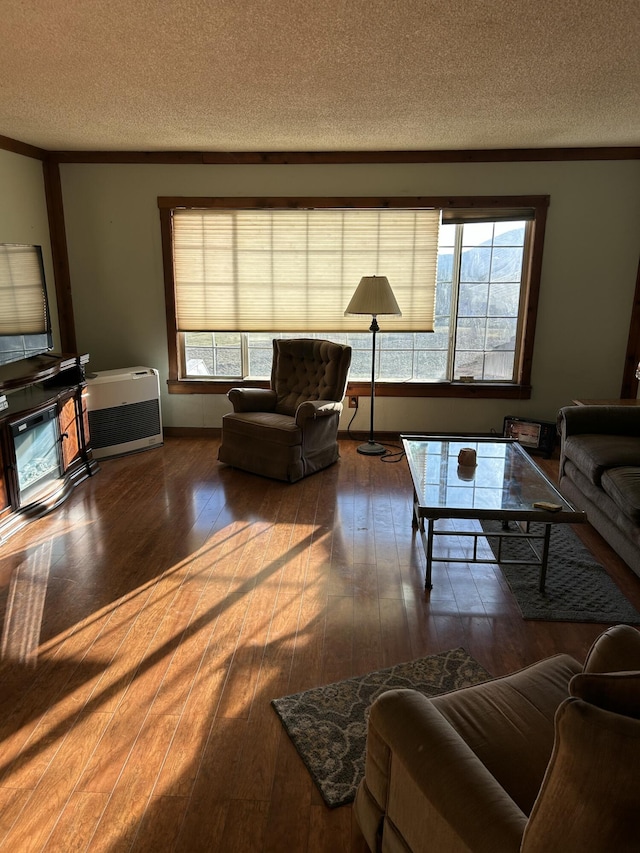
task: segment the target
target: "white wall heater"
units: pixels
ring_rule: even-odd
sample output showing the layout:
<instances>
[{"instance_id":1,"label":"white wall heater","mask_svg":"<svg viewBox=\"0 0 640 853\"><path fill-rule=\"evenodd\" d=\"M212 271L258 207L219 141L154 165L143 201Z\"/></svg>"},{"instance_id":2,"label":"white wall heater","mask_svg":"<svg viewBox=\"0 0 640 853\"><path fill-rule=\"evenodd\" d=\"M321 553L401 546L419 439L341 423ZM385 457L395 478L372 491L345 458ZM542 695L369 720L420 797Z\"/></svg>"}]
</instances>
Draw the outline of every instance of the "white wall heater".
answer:
<instances>
[{"instance_id":1,"label":"white wall heater","mask_svg":"<svg viewBox=\"0 0 640 853\"><path fill-rule=\"evenodd\" d=\"M87 406L91 446L96 459L115 456L157 447L163 444L158 371L148 367L134 367L118 370L110 370L87 374L88 393Z\"/></svg>"}]
</instances>

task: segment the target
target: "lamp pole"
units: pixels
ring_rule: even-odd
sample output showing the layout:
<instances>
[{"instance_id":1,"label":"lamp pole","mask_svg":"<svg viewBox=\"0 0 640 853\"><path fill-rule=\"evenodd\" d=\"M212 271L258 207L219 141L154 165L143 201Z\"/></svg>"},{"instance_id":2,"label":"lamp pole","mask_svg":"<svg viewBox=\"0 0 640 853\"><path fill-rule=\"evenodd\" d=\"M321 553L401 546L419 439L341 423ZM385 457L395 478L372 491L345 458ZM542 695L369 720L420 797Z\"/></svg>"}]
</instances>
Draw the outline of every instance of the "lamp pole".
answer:
<instances>
[{"instance_id":1,"label":"lamp pole","mask_svg":"<svg viewBox=\"0 0 640 853\"><path fill-rule=\"evenodd\" d=\"M387 452L384 446L374 441L374 412L375 390L375 366L376 344L376 333L380 330L377 321L375 313L372 317L372 322L369 329L372 333L372 360L371 383L370 420L370 425L369 438L366 444L359 445L356 452L367 455L381 455Z\"/></svg>"}]
</instances>

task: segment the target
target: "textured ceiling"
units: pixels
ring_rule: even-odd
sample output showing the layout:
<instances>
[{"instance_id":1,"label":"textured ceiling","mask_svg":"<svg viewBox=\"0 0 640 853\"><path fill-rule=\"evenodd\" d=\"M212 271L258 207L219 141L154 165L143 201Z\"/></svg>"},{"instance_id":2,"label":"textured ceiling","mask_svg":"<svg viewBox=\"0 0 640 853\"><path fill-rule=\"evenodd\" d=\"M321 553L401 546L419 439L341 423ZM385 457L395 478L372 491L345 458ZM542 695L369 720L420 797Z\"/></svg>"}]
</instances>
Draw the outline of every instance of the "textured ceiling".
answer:
<instances>
[{"instance_id":1,"label":"textured ceiling","mask_svg":"<svg viewBox=\"0 0 640 853\"><path fill-rule=\"evenodd\" d=\"M209 151L359 151L640 145L640 0L332 0L47 0L3 0L0 28L0 135L50 150Z\"/></svg>"}]
</instances>

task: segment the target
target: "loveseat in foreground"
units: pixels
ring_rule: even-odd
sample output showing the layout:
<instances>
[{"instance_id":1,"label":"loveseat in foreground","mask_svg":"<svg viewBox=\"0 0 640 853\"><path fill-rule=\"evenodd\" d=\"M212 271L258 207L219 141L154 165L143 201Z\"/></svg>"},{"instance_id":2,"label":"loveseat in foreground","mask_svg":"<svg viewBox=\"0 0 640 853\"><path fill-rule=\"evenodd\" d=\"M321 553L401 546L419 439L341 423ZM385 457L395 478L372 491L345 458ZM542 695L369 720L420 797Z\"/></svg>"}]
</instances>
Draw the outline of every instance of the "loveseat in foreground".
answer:
<instances>
[{"instance_id":1,"label":"loveseat in foreground","mask_svg":"<svg viewBox=\"0 0 640 853\"><path fill-rule=\"evenodd\" d=\"M568 654L559 654L512 674L430 699L411 688L385 691L372 705L368 723L365 775L358 789L353 810L368 846L375 853L612 853L637 853L640 800L636 773L640 758L640 632L627 625L617 625L598 636L582 665Z\"/></svg>"}]
</instances>

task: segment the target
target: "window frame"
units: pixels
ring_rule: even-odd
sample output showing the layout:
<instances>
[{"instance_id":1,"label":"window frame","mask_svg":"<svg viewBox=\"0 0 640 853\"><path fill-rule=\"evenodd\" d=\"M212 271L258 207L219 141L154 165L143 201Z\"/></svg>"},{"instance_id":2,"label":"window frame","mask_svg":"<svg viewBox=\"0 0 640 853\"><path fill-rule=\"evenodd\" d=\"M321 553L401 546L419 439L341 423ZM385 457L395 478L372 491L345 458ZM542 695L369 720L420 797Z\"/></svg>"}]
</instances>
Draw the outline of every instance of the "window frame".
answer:
<instances>
[{"instance_id":1,"label":"window frame","mask_svg":"<svg viewBox=\"0 0 640 853\"><path fill-rule=\"evenodd\" d=\"M323 208L436 208L492 211L525 209L533 212L532 230L530 247L524 258L522 284L524 288L520 349L515 382L471 382L449 381L433 383L393 382L381 380L376 383L376 394L382 396L417 397L444 397L508 399L528 399L531 395L531 370L540 286L546 217L550 196L396 197L171 197L157 198L160 217L165 294L169 371L167 386L170 394L225 394L233 387L268 387L268 381L181 378L180 349L177 328L173 252L172 214L174 209L185 208L216 209L256 209L273 208L296 209ZM367 381L349 381L347 394L367 396L371 389Z\"/></svg>"}]
</instances>

